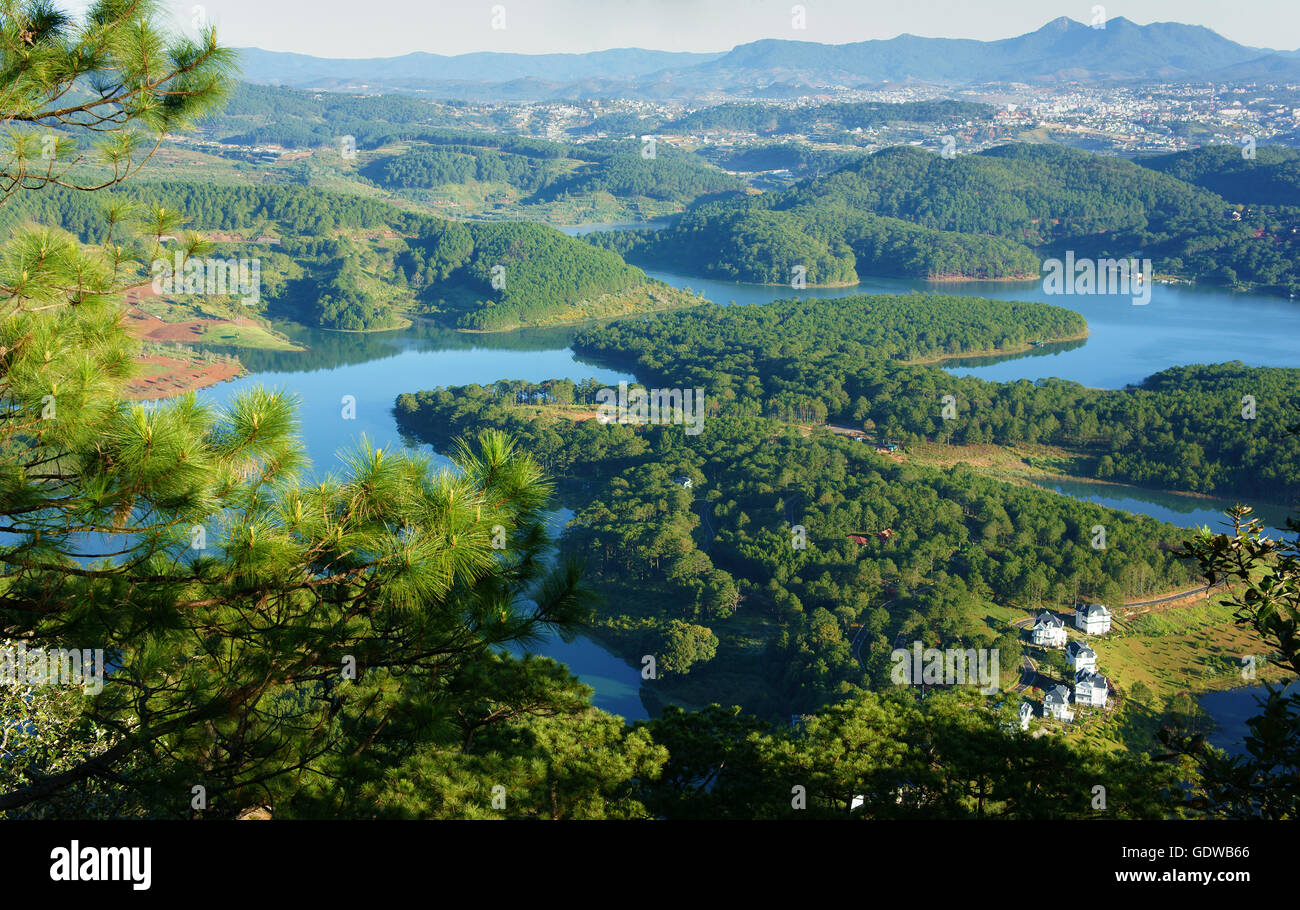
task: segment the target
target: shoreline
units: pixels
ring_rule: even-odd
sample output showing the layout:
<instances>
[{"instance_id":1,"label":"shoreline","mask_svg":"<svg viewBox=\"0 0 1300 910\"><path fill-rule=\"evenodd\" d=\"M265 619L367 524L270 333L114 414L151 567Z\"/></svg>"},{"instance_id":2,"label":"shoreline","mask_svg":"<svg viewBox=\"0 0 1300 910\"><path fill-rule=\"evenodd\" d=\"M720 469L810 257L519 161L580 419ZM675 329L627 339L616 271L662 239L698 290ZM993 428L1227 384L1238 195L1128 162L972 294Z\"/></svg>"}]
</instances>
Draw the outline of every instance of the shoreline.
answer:
<instances>
[{"instance_id":1,"label":"shoreline","mask_svg":"<svg viewBox=\"0 0 1300 910\"><path fill-rule=\"evenodd\" d=\"M1040 347L1086 340L1090 337L1090 328L1086 328L1083 332L1068 336L1043 340L1042 346L1026 343L1016 347L938 355L928 358L900 361L907 365L929 365L983 357L1014 357L1028 352Z\"/></svg>"},{"instance_id":2,"label":"shoreline","mask_svg":"<svg viewBox=\"0 0 1300 910\"><path fill-rule=\"evenodd\" d=\"M307 326L302 323L296 323L309 328L315 328L321 331L342 334L369 334L393 331L400 331L411 327L414 323L413 318L402 317L401 324L390 326L360 329L346 329L330 328L322 326Z\"/></svg>"},{"instance_id":3,"label":"shoreline","mask_svg":"<svg viewBox=\"0 0 1300 910\"><path fill-rule=\"evenodd\" d=\"M937 284L952 283L1035 283L1043 276L1037 275L1024 276L980 277L946 275L944 276L923 276L918 279Z\"/></svg>"},{"instance_id":4,"label":"shoreline","mask_svg":"<svg viewBox=\"0 0 1300 910\"><path fill-rule=\"evenodd\" d=\"M1036 479L1046 481L1054 480L1058 481L1095 484L1120 488L1142 493L1176 496L1182 498L1209 501L1234 501L1234 494L1206 493L1140 486L1119 481L1067 474L1042 474L1036 475L1024 474L1025 479L1039 486ZM1258 499L1251 503L1241 502L1246 505L1288 511L1294 511L1296 506L1278 502Z\"/></svg>"},{"instance_id":5,"label":"shoreline","mask_svg":"<svg viewBox=\"0 0 1300 910\"><path fill-rule=\"evenodd\" d=\"M530 329L547 329L568 326L579 326L664 313L687 310L708 304L708 299L651 278L651 281L639 286L652 288L646 297L651 301L665 300L665 305L614 310L606 313L585 313L569 318L562 316L546 322L525 322L499 328L470 328L440 324L436 317L426 317L433 323L463 334L498 334ZM621 292L613 292L590 301L578 301L575 307L586 303L595 303ZM662 290L655 285L661 285L668 292L656 297L655 291Z\"/></svg>"}]
</instances>

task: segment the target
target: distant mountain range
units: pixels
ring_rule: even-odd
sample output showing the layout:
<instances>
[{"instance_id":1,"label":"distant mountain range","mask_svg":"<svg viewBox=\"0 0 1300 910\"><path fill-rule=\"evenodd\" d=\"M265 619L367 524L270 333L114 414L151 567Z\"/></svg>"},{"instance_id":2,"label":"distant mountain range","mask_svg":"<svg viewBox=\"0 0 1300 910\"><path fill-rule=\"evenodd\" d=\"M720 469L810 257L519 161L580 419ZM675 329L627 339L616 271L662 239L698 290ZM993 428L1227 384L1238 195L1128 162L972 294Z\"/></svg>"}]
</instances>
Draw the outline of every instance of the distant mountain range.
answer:
<instances>
[{"instance_id":1,"label":"distant mountain range","mask_svg":"<svg viewBox=\"0 0 1300 910\"><path fill-rule=\"evenodd\" d=\"M522 54L476 53L453 56L415 53L393 58L331 59L253 49L241 50L246 81L308 89L424 92L445 98L531 100L615 94L653 98L688 97L720 92L742 95L788 96L830 87L858 87L896 81L958 85L998 82L1054 83L1129 80L1194 81L1300 81L1300 51L1278 51L1248 47L1229 40L1204 27L1170 23L1137 24L1118 16L1098 29L1061 16L1032 33L996 41L900 36L895 38L834 45L775 39L755 41L718 54L675 53L638 49L618 49L582 54Z\"/></svg>"},{"instance_id":2,"label":"distant mountain range","mask_svg":"<svg viewBox=\"0 0 1300 910\"><path fill-rule=\"evenodd\" d=\"M673 68L688 68L720 58L723 54L679 53L638 49L615 49L582 54L546 54L536 55L486 52L447 56L419 52L391 58L333 59L247 48L239 50L245 81L301 88L321 88L333 85L366 83L379 86L416 88L438 83L506 83L529 79L550 83L566 83L589 79L629 80Z\"/></svg>"}]
</instances>

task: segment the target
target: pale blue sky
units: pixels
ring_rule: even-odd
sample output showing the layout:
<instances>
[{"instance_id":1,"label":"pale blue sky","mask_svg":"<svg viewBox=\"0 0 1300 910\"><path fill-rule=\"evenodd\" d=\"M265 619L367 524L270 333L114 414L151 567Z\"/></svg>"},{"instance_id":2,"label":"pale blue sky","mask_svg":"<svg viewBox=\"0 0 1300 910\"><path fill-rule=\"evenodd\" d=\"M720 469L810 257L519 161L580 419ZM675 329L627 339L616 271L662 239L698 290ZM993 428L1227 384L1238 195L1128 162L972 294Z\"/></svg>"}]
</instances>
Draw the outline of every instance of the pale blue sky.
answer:
<instances>
[{"instance_id":1,"label":"pale blue sky","mask_svg":"<svg viewBox=\"0 0 1300 910\"><path fill-rule=\"evenodd\" d=\"M196 5L202 5L226 44L333 57L395 56L417 50L445 54L490 50L529 53L580 52L618 47L638 47L683 51L718 51L761 38L788 38L835 43L894 37L899 34L996 39L1032 31L1059 15L1090 22L1095 3L1063 0L800 0L806 11L806 30L791 28L791 9L797 0L166 0L186 26ZM1107 17L1124 16L1136 22L1173 21L1205 26L1246 45L1290 50L1300 48L1300 1L1291 0L1131 0L1103 3ZM505 7L505 29L492 29L493 7Z\"/></svg>"}]
</instances>

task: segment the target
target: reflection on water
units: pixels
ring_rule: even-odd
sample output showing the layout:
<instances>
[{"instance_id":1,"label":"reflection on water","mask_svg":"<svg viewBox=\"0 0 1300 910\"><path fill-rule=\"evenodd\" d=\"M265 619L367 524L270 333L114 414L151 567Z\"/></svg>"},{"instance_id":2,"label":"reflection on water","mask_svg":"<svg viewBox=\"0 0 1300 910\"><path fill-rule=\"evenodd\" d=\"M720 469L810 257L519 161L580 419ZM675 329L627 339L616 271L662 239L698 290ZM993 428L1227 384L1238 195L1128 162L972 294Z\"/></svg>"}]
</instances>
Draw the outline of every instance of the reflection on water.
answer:
<instances>
[{"instance_id":1,"label":"reflection on water","mask_svg":"<svg viewBox=\"0 0 1300 910\"><path fill-rule=\"evenodd\" d=\"M239 352L247 365L261 367L245 378L202 391L203 399L222 404L238 393L258 384L292 393L298 397L303 440L317 475L338 469L337 455L365 439L375 446L410 446L397 429L391 409L398 394L443 386L494 382L505 377L537 382L566 377L576 381L592 376L612 386L633 376L584 363L567 347L576 329L545 329L489 334L465 334L421 325L394 332L357 334L325 332L290 326L280 327L298 343L311 345L310 352ZM599 708L635 721L648 716L639 697L639 672L582 635L567 642L552 634L535 651L560 661L595 691L594 702ZM355 417L344 419L344 396L355 398ZM438 463L447 463L428 445L416 445Z\"/></svg>"},{"instance_id":2,"label":"reflection on water","mask_svg":"<svg viewBox=\"0 0 1300 910\"><path fill-rule=\"evenodd\" d=\"M578 329L574 326L520 329L515 331L489 334L461 332L441 327L427 320L418 320L407 328L393 331L360 333L328 331L286 322L276 322L273 327L306 350L297 352L225 348L236 352L251 373L284 373L328 369L391 357L404 352L473 351L559 351L567 349ZM502 375L494 378L518 378Z\"/></svg>"},{"instance_id":3,"label":"reflection on water","mask_svg":"<svg viewBox=\"0 0 1300 910\"><path fill-rule=\"evenodd\" d=\"M376 445L403 446L391 412L397 395L435 387L516 379L538 382L554 378L595 378L611 385L634 376L581 361L570 348L576 326L481 334L459 333L422 321L406 329L379 333L337 333L283 323L276 327L309 350L302 352L237 351L252 375L201 391L202 399L219 404L257 384L297 395L304 443L318 475L337 468L337 454L364 438ZM1150 306L1133 307L1129 298L1045 296L1037 283L934 283L905 279L867 278L855 287L804 290L713 281L660 270L647 270L647 274L680 288L688 287L719 303L751 304L794 297L833 298L851 294L924 292L1052 302L1083 312L1093 332L1087 341L1045 345L1024 355L952 362L951 371L997 380L1059 376L1097 387L1122 387L1172 365L1240 360L1251 365L1299 366L1295 339L1300 336L1300 307L1284 300L1220 291L1156 286ZM595 704L631 720L647 716L639 696L640 672L583 636L566 643L553 635L538 651L559 659L596 690ZM1226 504L1075 481L1044 484L1066 494L1187 526L1217 523ZM1282 528L1282 510L1261 510L1261 517L1273 528ZM344 419L344 396L355 401L355 417ZM567 230L575 235L602 227L584 224Z\"/></svg>"},{"instance_id":4,"label":"reflection on water","mask_svg":"<svg viewBox=\"0 0 1300 910\"><path fill-rule=\"evenodd\" d=\"M1062 494L1108 507L1149 516L1185 528L1208 526L1214 533L1228 533L1232 530L1224 512L1239 502L1231 499L1203 498L1088 481L1044 479L1035 481L1038 485ZM1284 525L1291 512L1279 506L1248 503L1254 510L1251 517L1258 518L1265 527L1265 533L1274 538L1295 536Z\"/></svg>"},{"instance_id":5,"label":"reflection on water","mask_svg":"<svg viewBox=\"0 0 1300 910\"><path fill-rule=\"evenodd\" d=\"M531 649L533 653L548 656L567 666L580 680L594 690L593 703L602 710L622 716L629 721L648 719L649 715L642 701L640 690L641 680L639 671L585 636L578 636L566 642L557 634L550 634Z\"/></svg>"},{"instance_id":6,"label":"reflection on water","mask_svg":"<svg viewBox=\"0 0 1300 910\"><path fill-rule=\"evenodd\" d=\"M305 353L273 352L262 358L239 354L250 366L257 361L264 367L241 379L203 390L204 399L223 404L240 392L257 385L289 392L298 397L304 444L317 472L332 471L338 453L356 444L363 436L375 446L404 445L391 411L399 394L443 386L490 383L507 378L539 382L554 378L595 378L612 385L633 379L630 374L588 364L577 357L567 346L574 330L556 338L552 330L526 331L487 335L432 331L423 328L389 333L341 336L348 341L340 343L337 333L296 331L294 340L328 344ZM354 418L344 419L345 395L355 401Z\"/></svg>"},{"instance_id":7,"label":"reflection on water","mask_svg":"<svg viewBox=\"0 0 1300 910\"><path fill-rule=\"evenodd\" d=\"M1205 287L1155 285L1150 304L1134 307L1131 297L1115 295L1045 295L1039 282L930 282L914 279L866 278L853 287L794 290L784 286L751 285L692 277L669 271L648 269L647 274L678 287L688 287L719 304L755 304L781 299L835 298L855 294L923 292L1055 304L1081 313L1088 321L1090 333L1087 341L1045 345L1025 355L955 360L946 366L952 373L999 381L1059 377L1097 388L1123 388L1171 366L1239 360L1250 366L1300 366L1300 303L1277 297Z\"/></svg>"},{"instance_id":8,"label":"reflection on water","mask_svg":"<svg viewBox=\"0 0 1300 910\"><path fill-rule=\"evenodd\" d=\"M979 367L996 365L1023 358L1042 357L1051 357L1058 354L1082 348L1087 344L1087 340L1077 340L1073 341L1044 343L1017 354L996 355L952 358L941 364L954 372L973 369Z\"/></svg>"},{"instance_id":9,"label":"reflection on water","mask_svg":"<svg viewBox=\"0 0 1300 910\"><path fill-rule=\"evenodd\" d=\"M544 635L540 641L530 647L513 646L508 650L518 656L529 653L547 656L565 665L584 683L594 690L593 702L604 711L622 716L629 721L647 719L649 715L641 699L641 678L638 670L623 660L615 656L591 639L581 635L573 636L567 640L555 631ZM572 509L562 508L551 514L549 524L550 533L557 537L575 514Z\"/></svg>"},{"instance_id":10,"label":"reflection on water","mask_svg":"<svg viewBox=\"0 0 1300 910\"><path fill-rule=\"evenodd\" d=\"M1249 732L1245 721L1262 714L1260 703L1267 693L1263 686L1254 686L1209 693L1199 698L1199 704L1215 721L1216 729L1206 737L1208 743L1233 755L1245 754L1244 738ZM1297 683L1293 682L1286 687L1287 692L1294 692Z\"/></svg>"}]
</instances>

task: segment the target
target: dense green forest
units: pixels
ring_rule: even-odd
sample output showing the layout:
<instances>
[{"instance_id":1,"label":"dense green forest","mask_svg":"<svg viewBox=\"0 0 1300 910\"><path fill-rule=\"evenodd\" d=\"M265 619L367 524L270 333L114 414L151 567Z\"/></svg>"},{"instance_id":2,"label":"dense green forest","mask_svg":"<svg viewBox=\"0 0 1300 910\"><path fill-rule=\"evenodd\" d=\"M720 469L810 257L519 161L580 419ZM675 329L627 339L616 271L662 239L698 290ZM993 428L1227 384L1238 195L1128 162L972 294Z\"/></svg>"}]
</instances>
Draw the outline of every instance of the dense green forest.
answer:
<instances>
[{"instance_id":1,"label":"dense green forest","mask_svg":"<svg viewBox=\"0 0 1300 910\"><path fill-rule=\"evenodd\" d=\"M768 135L808 133L819 129L850 130L892 123L931 124L972 120L987 121L992 119L993 108L986 104L943 99L939 100L896 103L880 102L837 102L812 106L784 106L762 103L733 103L719 105L692 112L662 126L665 132L700 132L714 130L734 130Z\"/></svg>"},{"instance_id":2,"label":"dense green forest","mask_svg":"<svg viewBox=\"0 0 1300 910\"><path fill-rule=\"evenodd\" d=\"M172 182L137 184L99 196L185 212L192 230L236 232L247 239L268 233L281 239L278 246L240 244L237 249L264 259L268 303L273 313L327 328L350 330L384 329L398 325L406 312L430 315L462 328L493 330L562 319L578 304L608 295L624 295L617 304L625 311L670 305L682 305L688 297L649 279L613 252L597 249L550 227L525 223L462 223L400 210L386 203L347 194L296 187L219 185ZM98 242L107 230L103 199L56 188L32 195L4 213L8 227L29 220L60 226L87 242Z\"/></svg>"},{"instance_id":3,"label":"dense green forest","mask_svg":"<svg viewBox=\"0 0 1300 910\"><path fill-rule=\"evenodd\" d=\"M507 136L495 141L483 138L472 144L442 144L414 147L395 156L376 159L362 169L362 174L381 186L393 189L426 188L477 181L506 183L527 195L522 204L551 201L563 196L580 196L605 192L624 200L639 197L686 203L706 194L739 188L739 181L694 155L660 147L653 158L643 157L641 142L599 143L578 146L556 143L542 155L536 140L524 144Z\"/></svg>"},{"instance_id":4,"label":"dense green forest","mask_svg":"<svg viewBox=\"0 0 1300 910\"><path fill-rule=\"evenodd\" d=\"M1038 274L1039 259L1027 246L1000 238L926 228L895 218L885 218L845 208L820 211L775 211L764 207L761 196L748 196L687 211L669 227L659 231L606 231L586 235L589 243L616 250L643 264L669 267L722 280L791 285L799 268L809 285L836 285L856 283L864 275L933 278L961 277L971 279L1033 278Z\"/></svg>"},{"instance_id":5,"label":"dense green forest","mask_svg":"<svg viewBox=\"0 0 1300 910\"><path fill-rule=\"evenodd\" d=\"M552 228L528 224L465 224L445 221L414 240L408 247L409 264L418 282L423 276L426 294L441 294L445 285L461 290L461 302L438 298L440 312L453 313L460 327L487 330L510 328L532 322L542 314L566 309L582 301L649 283L645 275L612 252L598 250L600 256L589 256L590 248Z\"/></svg>"},{"instance_id":6,"label":"dense green forest","mask_svg":"<svg viewBox=\"0 0 1300 910\"><path fill-rule=\"evenodd\" d=\"M1137 159L1139 164L1205 188L1234 203L1275 206L1300 206L1300 151L1286 146L1262 146L1253 150L1253 157L1249 157L1243 146L1209 146L1183 152Z\"/></svg>"},{"instance_id":7,"label":"dense green forest","mask_svg":"<svg viewBox=\"0 0 1300 910\"><path fill-rule=\"evenodd\" d=\"M803 438L796 429L756 418L714 417L700 437L686 436L679 428L568 420L521 409L518 404L590 403L599 384L557 380L542 385L510 381L399 396L395 411L402 430L443 449L454 437L489 427L508 431L554 475L580 484L573 494L582 505L565 534L565 549L588 558L587 570L607 597L595 627L628 658L645 653L668 655L676 698L740 704L769 718L816 710L858 687L886 687L892 643L899 634L938 647L999 647L1008 674L1019 664L1016 635L986 623L983 603L1072 606L1080 597L1116 604L1127 597L1188 583L1188 568L1166 550L1184 533L1152 519L982 477L963 466L945 471L895 463L844 437ZM1107 528L1107 548L1091 547L1092 528L1100 523ZM863 625L867 629L858 661L849 644ZM806 549L792 546L792 527L806 528ZM675 481L692 478L690 490Z\"/></svg>"},{"instance_id":8,"label":"dense green forest","mask_svg":"<svg viewBox=\"0 0 1300 910\"><path fill-rule=\"evenodd\" d=\"M253 145L275 144L290 148L310 148L336 146L342 136L353 135L359 149L370 149L395 141L420 138L463 123L465 105L454 102L440 104L409 95L393 94L379 96L328 92L308 92L279 87L240 83L231 94L223 109L208 118L204 125L227 143Z\"/></svg>"},{"instance_id":9,"label":"dense green forest","mask_svg":"<svg viewBox=\"0 0 1300 910\"><path fill-rule=\"evenodd\" d=\"M940 440L960 444L1052 443L1088 455L1084 466L1097 477L1185 491L1249 494L1283 502L1300 491L1300 442L1282 432L1300 408L1300 369L1248 368L1239 363L1170 368L1126 390L1097 390L1059 379L997 383L897 361L1076 334L1083 319L1059 308L927 295L777 302L761 306L711 307L584 331L574 340L575 351L634 370L644 381L707 389L711 402L727 413L774 416L789 420L849 422L892 440ZM940 402L953 395L954 416L945 420ZM1246 395L1253 398L1253 417L1246 418Z\"/></svg>"},{"instance_id":10,"label":"dense green forest","mask_svg":"<svg viewBox=\"0 0 1300 910\"><path fill-rule=\"evenodd\" d=\"M1077 325L1065 310L990 302L963 316L931 298L859 303L842 318L795 310L767 334L789 332L784 364L739 351L756 368L710 416L710 433L588 420L598 382L501 383L401 396L396 413L408 431L447 446L445 470L423 453L356 443L314 474L293 396L255 386L223 399L127 400L141 347L125 320L124 286L162 254L208 250L178 233L185 217L207 232L277 232L282 248L261 240L288 302L315 301L320 321L385 320L409 293L461 292L462 318L499 306L536 314L640 275L613 256L536 226L453 224L349 197L311 191L156 184L70 197L52 169L67 162L65 145L37 172L23 155L0 202L9 236L0 250L0 520L0 635L6 675L31 660L41 669L0 685L0 815L7 819L466 818L1096 818L1095 781L1105 781L1108 817L1295 817L1295 703L1274 692L1241 761L1188 747L1200 768L1104 747L1073 727L1044 737L1015 723L1018 698L883 684L888 652L900 636L1002 649L1013 675L1020 645L1003 605L1070 604L1187 582L1194 571L1238 580L1229 609L1295 672L1295 557L1274 542L1199 534L1200 549L1172 554L1170 526L973 474L900 463L844 438L743 412L781 382L809 401L830 367L906 369L889 356L987 342L1011 316L1044 331ZM95 162L117 184L134 173L134 151L191 127L224 101L235 56L209 27L178 37L164 6L100 0L71 15L41 0L16 0L0 12L0 55L8 77L0 117L12 148L26 147L7 125L23 121L107 130ZM638 656L660 656L664 696L699 704L632 725L591 705L592 692L556 661L527 652L547 636L580 634L595 619L595 632ZM542 458L581 508L565 549L593 555L592 575L554 546L555 486ZM150 853L91 847L84 879L125 879L141 854L146 891ZM368 283L392 290L392 312L354 312L355 295ZM812 357L812 330L857 336L821 362ZM96 645L96 668L51 657L74 643ZM1237 394L1232 377L1188 375L1175 379ZM884 341L901 313L919 322L901 344ZM1144 709L1135 686L1116 709L1123 724ZM720 367L689 365L726 386L728 363ZM1096 523L1110 528L1108 547L1093 544ZM754 705L754 718L716 700ZM670 352L687 365L680 331ZM96 221L86 199L108 199ZM562 283L537 272L572 271Z\"/></svg>"},{"instance_id":11,"label":"dense green forest","mask_svg":"<svg viewBox=\"0 0 1300 910\"><path fill-rule=\"evenodd\" d=\"M688 345L699 345L699 364L724 351L731 352L724 368L763 382L776 375L773 364L820 374L819 362L864 362L878 360L915 360L937 356L1014 349L1030 341L1078 338L1087 332L1086 320L1072 309L1041 303L915 293L896 295L859 295L836 298L793 299L752 306L708 306L694 313L642 323L596 329L578 336L583 351L633 358L637 367L663 377L681 366Z\"/></svg>"},{"instance_id":12,"label":"dense green forest","mask_svg":"<svg viewBox=\"0 0 1300 910\"><path fill-rule=\"evenodd\" d=\"M507 153L468 145L414 147L399 155L374 160L362 169L362 173L381 186L400 189L437 187L447 184L463 184L471 181L507 183L526 193L533 193L552 183L565 172L560 159Z\"/></svg>"},{"instance_id":13,"label":"dense green forest","mask_svg":"<svg viewBox=\"0 0 1300 910\"><path fill-rule=\"evenodd\" d=\"M657 777L642 783L639 791L648 810L668 819L846 819L861 814L871 818L1083 818L1077 807L1092 804L1091 780L1106 780L1113 818L1144 818L1177 815L1170 798L1179 777L1171 764L1156 762L1147 755L1110 751L1065 737L1021 733L1008 700L987 707L969 693L939 692L922 700L896 691L857 694L795 725L771 725L733 709L711 706L695 712L669 706L662 716L644 726L669 754ZM807 808L794 807L789 781L811 781Z\"/></svg>"},{"instance_id":14,"label":"dense green forest","mask_svg":"<svg viewBox=\"0 0 1300 910\"><path fill-rule=\"evenodd\" d=\"M618 197L640 197L676 201L689 201L703 195L739 188L740 184L737 179L708 164L696 156L658 148L653 158L642 157L640 142L634 149L614 154L544 188L539 195L544 200L566 194L574 196L604 191Z\"/></svg>"},{"instance_id":15,"label":"dense green forest","mask_svg":"<svg viewBox=\"0 0 1300 910\"><path fill-rule=\"evenodd\" d=\"M619 245L635 259L658 263L677 256L687 268L707 274L764 282L798 264L806 265L810 281L834 283L881 268L885 274L925 277L1038 275L1040 257L1072 250L1079 256L1152 258L1156 270L1194 279L1286 289L1300 288L1300 210L1249 213L1241 219L1226 200L1208 190L1124 160L1048 145L1009 145L951 159L911 147L892 147L781 192L706 201L690 208L670 229L628 238L597 238L595 242ZM931 255L926 247L938 242L943 253ZM879 217L911 223L910 231L896 221L880 222Z\"/></svg>"}]
</instances>

